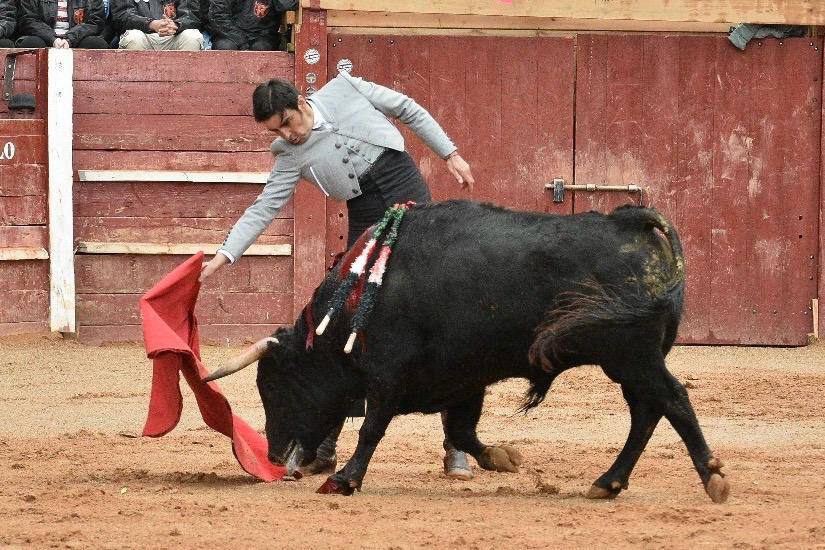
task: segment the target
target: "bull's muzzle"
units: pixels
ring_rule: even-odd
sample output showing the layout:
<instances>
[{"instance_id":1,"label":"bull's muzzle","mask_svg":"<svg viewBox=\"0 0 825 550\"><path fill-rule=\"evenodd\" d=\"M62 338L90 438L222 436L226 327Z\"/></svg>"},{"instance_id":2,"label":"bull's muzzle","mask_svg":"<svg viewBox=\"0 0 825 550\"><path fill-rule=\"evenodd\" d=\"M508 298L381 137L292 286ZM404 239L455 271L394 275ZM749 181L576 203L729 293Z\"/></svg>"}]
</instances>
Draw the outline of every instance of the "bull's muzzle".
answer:
<instances>
[{"instance_id":1,"label":"bull's muzzle","mask_svg":"<svg viewBox=\"0 0 825 550\"><path fill-rule=\"evenodd\" d=\"M274 337L267 337L258 341L236 357L232 359L225 365L202 379L206 383L234 373L242 369L258 360L265 354L270 342L277 344L280 342Z\"/></svg>"}]
</instances>

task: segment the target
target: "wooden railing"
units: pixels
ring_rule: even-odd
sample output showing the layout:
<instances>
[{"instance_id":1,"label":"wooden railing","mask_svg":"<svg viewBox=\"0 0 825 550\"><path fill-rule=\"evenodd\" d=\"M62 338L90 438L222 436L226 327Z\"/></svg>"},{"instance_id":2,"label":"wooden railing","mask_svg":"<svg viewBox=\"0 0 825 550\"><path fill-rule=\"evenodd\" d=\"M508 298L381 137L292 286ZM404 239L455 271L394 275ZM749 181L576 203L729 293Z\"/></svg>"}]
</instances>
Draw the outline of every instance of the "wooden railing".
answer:
<instances>
[{"instance_id":1,"label":"wooden railing","mask_svg":"<svg viewBox=\"0 0 825 550\"><path fill-rule=\"evenodd\" d=\"M636 0L617 2L572 2L568 0L515 0L509 1L487 0L300 0L303 8L315 7L323 10L373 12L389 12L395 14L436 14L454 16L479 16L525 18L545 18L549 24L558 19L567 20L586 19L597 20L665 22L696 22L711 23L728 22L773 23L808 25L825 25L825 3L820 0L762 0L758 2L745 2L733 0Z\"/></svg>"}]
</instances>

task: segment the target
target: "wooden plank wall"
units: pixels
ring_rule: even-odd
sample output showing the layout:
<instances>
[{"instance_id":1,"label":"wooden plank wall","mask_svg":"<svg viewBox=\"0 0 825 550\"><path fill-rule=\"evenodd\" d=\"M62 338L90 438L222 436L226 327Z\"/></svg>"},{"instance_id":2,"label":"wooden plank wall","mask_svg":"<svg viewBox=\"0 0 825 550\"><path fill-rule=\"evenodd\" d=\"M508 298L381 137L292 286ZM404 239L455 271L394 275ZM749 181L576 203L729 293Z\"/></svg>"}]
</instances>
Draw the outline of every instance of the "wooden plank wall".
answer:
<instances>
[{"instance_id":1,"label":"wooden plank wall","mask_svg":"<svg viewBox=\"0 0 825 550\"><path fill-rule=\"evenodd\" d=\"M619 184L640 183L648 190L645 202L658 208L674 221L682 237L688 270L687 313L679 334L683 342L744 344L803 345L812 329L811 299L817 294L818 216L822 57L822 38L753 41L743 53L731 46L725 37L578 35L576 123L576 183ZM606 210L635 199L620 194L577 194L575 211Z\"/></svg>"},{"instance_id":2,"label":"wooden plank wall","mask_svg":"<svg viewBox=\"0 0 825 550\"><path fill-rule=\"evenodd\" d=\"M293 198L296 212L295 217L294 286L293 309L294 318L298 316L306 304L310 302L314 291L325 275L327 254L326 246L327 203L322 192L314 185L304 183L298 185ZM301 32L297 34L295 46L295 84L300 94L306 97L311 95L318 84L327 81L326 69L327 59L325 13L310 9L305 9L302 14ZM318 51L318 56L307 55L312 50Z\"/></svg>"},{"instance_id":3,"label":"wooden plank wall","mask_svg":"<svg viewBox=\"0 0 825 550\"><path fill-rule=\"evenodd\" d=\"M402 124L398 124L410 152L429 185L434 199L468 198L529 210L569 213L573 209L568 205L555 205L543 185L555 177L573 178L573 125L574 39L570 37L523 38L519 37L462 37L359 35L330 35L329 39L329 75L337 75L337 64L344 59L352 62L352 74L403 92L427 109L445 129L473 170L477 185L471 193L464 190L447 171L446 164ZM328 204L328 247L342 249L347 232L346 208L341 203Z\"/></svg>"},{"instance_id":4,"label":"wooden plank wall","mask_svg":"<svg viewBox=\"0 0 825 550\"><path fill-rule=\"evenodd\" d=\"M822 38L754 41L744 53L732 47L725 37L644 35L579 35L575 38L451 37L329 34L329 74L341 60L351 60L354 74L400 90L415 98L440 121L472 165L478 182L472 197L524 209L562 212L611 209L619 204L636 200L636 195L568 193L567 202L556 206L542 184L559 175L572 182L575 154L575 183L642 184L648 193L644 201L661 209L677 224L688 252L688 306L681 333L681 342L783 345L803 345L812 329L811 299L817 294L819 169L822 84ZM438 199L464 196L438 159L403 128L409 149ZM337 204L328 206L328 247L332 248L346 236L346 212Z\"/></svg>"},{"instance_id":5,"label":"wooden plank wall","mask_svg":"<svg viewBox=\"0 0 825 550\"><path fill-rule=\"evenodd\" d=\"M762 0L754 1L732 0L626 0L618 1L524 0L514 1L441 0L301 0L301 5L306 8L314 4L316 8L328 10L371 11L390 13L392 17L398 14L439 14L559 19L563 21L574 20L599 20L673 22L738 22L825 25L825 5L819 0Z\"/></svg>"},{"instance_id":6,"label":"wooden plank wall","mask_svg":"<svg viewBox=\"0 0 825 550\"><path fill-rule=\"evenodd\" d=\"M270 135L255 123L251 115L251 94L257 83L272 77L293 79L293 56L280 52L107 52L78 50L75 55L74 169L134 169L242 171L269 171L271 166ZM75 241L175 243L222 243L227 231L261 190L261 185L127 182L79 182L75 177ZM209 280L202 290L197 312L205 340L238 342L269 334L277 325L292 322L293 258L287 257L244 257ZM87 343L140 338L137 298L186 257L118 254L106 255L76 255L79 337ZM293 243L293 210L290 204L257 242L266 244Z\"/></svg>"},{"instance_id":7,"label":"wooden plank wall","mask_svg":"<svg viewBox=\"0 0 825 550\"><path fill-rule=\"evenodd\" d=\"M825 337L822 331L825 330L825 267L821 263L825 261L825 231L822 230L825 226L825 159L822 158L825 151L825 131L822 136L820 156L819 217L819 240L820 244L819 248L818 275L818 299L814 314L817 318L816 331L816 336L821 339ZM821 98L825 98L825 63L823 63L823 72L821 81L823 85ZM820 113L820 120L825 120L825 103L823 103Z\"/></svg>"},{"instance_id":8,"label":"wooden plank wall","mask_svg":"<svg viewBox=\"0 0 825 550\"><path fill-rule=\"evenodd\" d=\"M8 119L8 113L0 113L0 164L0 249L9 248L48 249L47 216L47 150L44 121L40 119ZM48 259L26 260L0 260L0 335L23 333L39 333L49 331L49 268ZM13 144L15 154L9 159L6 154L10 149L6 144Z\"/></svg>"},{"instance_id":9,"label":"wooden plank wall","mask_svg":"<svg viewBox=\"0 0 825 550\"><path fill-rule=\"evenodd\" d=\"M825 283L819 264L825 241L819 233L822 133L822 38L753 42L745 52L735 51L723 37L588 35L534 38L429 37L329 34L327 68L331 76L339 59L351 59L354 73L404 91L428 108L453 136L480 180L472 197L524 208L565 212L608 208L634 198L614 195L585 196L555 207L540 186L555 175L581 183L647 183L648 200L676 221L688 251L688 309L681 333L683 342L800 345L812 326L810 300ZM269 170L269 139L252 121L248 97L255 84L271 76L293 77L292 59L288 54L77 52L75 72L75 169ZM75 241L132 242L218 242L261 187L245 184L95 183L75 181ZM205 339L237 341L258 337L293 319L295 266L292 257L246 258L214 277L203 291L198 310ZM179 256L77 255L76 262L81 340L92 342L140 338L136 298L184 258ZM17 167L0 166L0 246L45 246L45 145L43 122L0 121L0 141L12 135L18 143ZM0 331L48 325L48 271L46 261L0 262ZM464 195L438 160L405 129L405 138L438 199ZM347 219L341 204L327 203L327 252L341 249ZM291 205L259 241L265 243L291 243L295 232ZM36 91L34 62L18 64L18 91Z\"/></svg>"}]
</instances>

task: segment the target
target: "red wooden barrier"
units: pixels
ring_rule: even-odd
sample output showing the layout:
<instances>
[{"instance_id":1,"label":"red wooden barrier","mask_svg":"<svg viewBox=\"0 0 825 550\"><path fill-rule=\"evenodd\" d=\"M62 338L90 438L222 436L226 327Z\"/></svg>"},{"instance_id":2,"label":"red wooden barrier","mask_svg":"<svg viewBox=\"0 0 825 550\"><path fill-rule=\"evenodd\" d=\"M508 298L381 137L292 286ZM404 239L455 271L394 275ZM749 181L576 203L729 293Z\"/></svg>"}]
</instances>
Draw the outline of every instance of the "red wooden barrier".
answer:
<instances>
[{"instance_id":1,"label":"red wooden barrier","mask_svg":"<svg viewBox=\"0 0 825 550\"><path fill-rule=\"evenodd\" d=\"M474 197L518 208L563 212L608 209L637 197L612 194L567 193L567 201L555 206L542 184L562 176L568 183L639 184L646 188L645 200L673 218L684 240L688 267L688 308L680 334L682 342L802 345L812 328L811 301L817 294L819 164L821 145L822 39L754 42L745 53L737 50L723 37L614 35L580 35L575 38L492 38L329 35L330 74L341 59L351 60L354 74L403 90L431 111L461 148L479 181ZM463 196L438 160L406 132L408 145L438 198ZM329 220L328 247L333 247L345 233L345 219L340 211Z\"/></svg>"},{"instance_id":2,"label":"red wooden barrier","mask_svg":"<svg viewBox=\"0 0 825 550\"><path fill-rule=\"evenodd\" d=\"M578 35L576 121L576 179L578 183L640 184L647 190L646 202L660 209L676 223L684 242L688 274L687 313L679 334L682 342L803 345L812 329L811 299L816 297L816 259L818 243L817 201L819 182L822 40L801 39L756 41L743 53L732 47L725 38L697 37ZM635 198L608 194L579 194L576 198L576 211L606 210Z\"/></svg>"},{"instance_id":3,"label":"red wooden barrier","mask_svg":"<svg viewBox=\"0 0 825 550\"><path fill-rule=\"evenodd\" d=\"M295 211L295 233L294 237L295 281L293 304L293 313L296 318L304 306L311 299L313 292L325 274L325 227L328 206L320 191L304 182L299 185L294 195ZM302 31L296 35L296 49L295 84L302 95L309 96L327 79L326 68L326 12L310 9L304 9L301 23Z\"/></svg>"},{"instance_id":4,"label":"red wooden barrier","mask_svg":"<svg viewBox=\"0 0 825 550\"><path fill-rule=\"evenodd\" d=\"M764 40L739 53L724 37L615 35L528 38L435 36L327 35L324 11L306 9L294 56L285 53L75 52L75 169L127 169L269 171L271 136L252 121L249 95L256 84L273 76L295 79L302 94L311 92L336 73L339 62L350 61L352 73L406 92L429 110L444 126L473 168L478 183L472 195L460 190L440 160L403 127L402 132L436 199L467 197L525 209L559 212L607 210L636 196L568 192L566 201L556 205L543 185L558 176L575 183L638 184L646 188L645 202L663 210L678 226L688 255L688 309L681 332L682 342L803 345L812 327L811 300L825 284L825 273L816 270L825 248L819 229L825 204L821 184L823 39ZM294 243L294 257L246 258L217 275L204 289L200 313L206 339L252 339L292 321L323 274L325 258L342 249L346 231L345 209L302 184L290 205L260 239L261 244ZM76 241L129 242L218 242L261 188L251 184L112 183L75 182ZM139 337L136 298L184 257L177 256L77 255L78 320L85 342ZM0 141L12 135L17 143L16 167L0 162L0 246L46 246L45 207L46 150L43 122L0 121ZM46 261L0 262L0 304L0 333L19 322L44 324L48 305ZM38 109L45 109L45 79L38 79L36 62L18 63L18 90L38 92Z\"/></svg>"},{"instance_id":5,"label":"red wooden barrier","mask_svg":"<svg viewBox=\"0 0 825 550\"><path fill-rule=\"evenodd\" d=\"M329 76L336 75L338 62L352 62L352 74L401 91L414 99L434 116L457 145L462 155L470 164L476 179L475 189L470 193L463 191L446 169L446 165L408 130L400 125L406 144L431 188L434 199L469 198L531 210L572 212L571 204L554 205L544 190L544 183L558 177L573 178L573 106L574 42L572 38L451 37L443 36L329 35ZM328 218L327 247L331 250L342 250L347 228L345 210L336 204Z\"/></svg>"},{"instance_id":6,"label":"red wooden barrier","mask_svg":"<svg viewBox=\"0 0 825 550\"><path fill-rule=\"evenodd\" d=\"M251 118L251 93L255 85L270 77L293 78L292 56L282 52L162 52L158 53L77 51L75 55L74 166L76 170L105 169L154 170L269 171L272 161L269 147L272 137ZM220 243L228 230L261 190L261 185L163 182L74 182L75 241L170 243ZM241 341L269 334L275 326L293 322L293 256L279 257L244 257L209 280L202 290L198 311L205 339ZM185 256L115 254L76 255L77 310L81 341L92 342L140 338L137 299ZM259 240L262 244L291 244L293 240L293 208L290 203Z\"/></svg>"},{"instance_id":7,"label":"red wooden barrier","mask_svg":"<svg viewBox=\"0 0 825 550\"><path fill-rule=\"evenodd\" d=\"M0 249L9 254L13 249L18 253L48 250L47 213L47 145L42 114L45 110L45 97L37 86L38 60L43 64L45 56L27 54L18 56L16 63L14 93L26 92L35 94L38 107L34 118L12 119L5 101L0 101ZM0 335L49 331L49 265L46 259L18 259L14 260L0 260Z\"/></svg>"}]
</instances>

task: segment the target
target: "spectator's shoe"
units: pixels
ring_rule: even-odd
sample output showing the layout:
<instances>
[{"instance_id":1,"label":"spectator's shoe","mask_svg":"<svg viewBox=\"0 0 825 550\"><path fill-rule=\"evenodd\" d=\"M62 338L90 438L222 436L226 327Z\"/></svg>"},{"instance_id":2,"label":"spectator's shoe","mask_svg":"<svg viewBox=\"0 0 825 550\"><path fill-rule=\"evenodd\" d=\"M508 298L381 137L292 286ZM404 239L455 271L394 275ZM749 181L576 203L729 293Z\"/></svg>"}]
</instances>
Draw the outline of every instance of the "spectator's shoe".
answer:
<instances>
[{"instance_id":1,"label":"spectator's shoe","mask_svg":"<svg viewBox=\"0 0 825 550\"><path fill-rule=\"evenodd\" d=\"M461 480L469 480L473 478L473 474L466 453L460 451L451 445L445 444L446 453L443 461L444 465L444 473L449 478Z\"/></svg>"}]
</instances>

